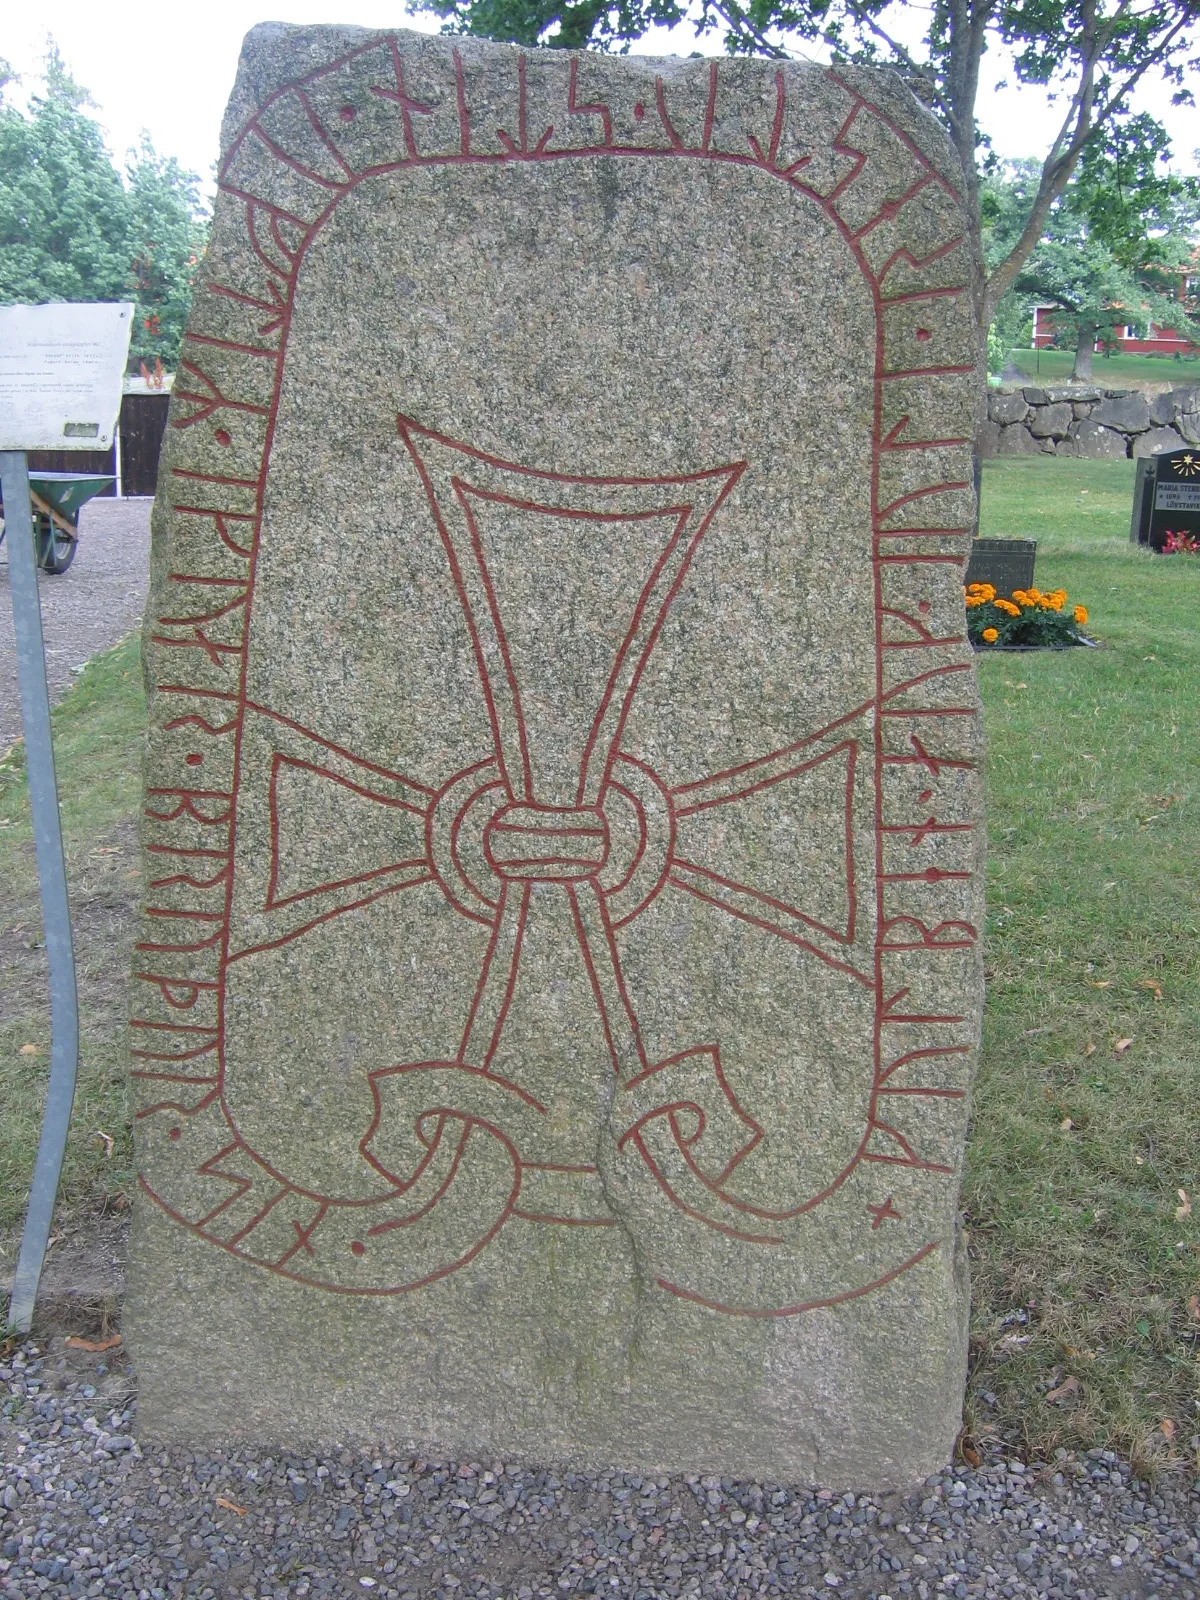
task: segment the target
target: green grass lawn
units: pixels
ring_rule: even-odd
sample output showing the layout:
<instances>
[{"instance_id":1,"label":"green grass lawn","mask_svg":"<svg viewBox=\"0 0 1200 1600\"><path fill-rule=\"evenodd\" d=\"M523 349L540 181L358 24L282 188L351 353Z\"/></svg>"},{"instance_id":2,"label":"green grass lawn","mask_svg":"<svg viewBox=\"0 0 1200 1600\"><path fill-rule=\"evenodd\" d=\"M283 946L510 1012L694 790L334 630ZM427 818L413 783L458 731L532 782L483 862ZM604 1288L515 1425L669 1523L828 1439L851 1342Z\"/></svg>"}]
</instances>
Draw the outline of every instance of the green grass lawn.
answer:
<instances>
[{"instance_id":1,"label":"green grass lawn","mask_svg":"<svg viewBox=\"0 0 1200 1600\"><path fill-rule=\"evenodd\" d=\"M985 463L983 532L1039 539L1036 582L1086 604L1103 649L979 657L989 745L988 1005L963 1196L975 1279L969 1429L1042 1459L1057 1446L1116 1445L1144 1464L1196 1453L1200 1408L1200 1283L1200 627L1200 561L1153 557L1127 543L1134 463L1035 458ZM95 662L54 716L84 997L84 1063L60 1216L67 1226L129 1188L129 1146L121 1093L120 973L126 961L142 706L133 641ZM45 979L26 945L37 922L26 797L18 758L0 770L0 879L20 891L0 912L0 963L20 978L0 1020L0 1227L18 1225L36 1137L46 1062ZM109 1156L100 1131L116 1139Z\"/></svg>"},{"instance_id":2,"label":"green grass lawn","mask_svg":"<svg viewBox=\"0 0 1200 1600\"><path fill-rule=\"evenodd\" d=\"M1166 1443L1162 1422L1173 1423L1177 1448L1200 1432L1200 1319L1187 1305L1200 1288L1200 1150L1196 1134L1200 1096L1200 629L1200 562L1151 556L1127 543L1134 463L1017 460L985 464L982 532L1038 538L1036 583L1085 604L1104 649L979 657L988 742L989 871L988 1002L964 1198L975 1264L975 1365L970 1404L971 1426L1020 1432L1032 1451L1108 1438L1141 1456ZM1079 1393L1053 1404L1044 1397L1071 1376ZM1183 1189L1196 1211L1177 1219ZM1024 1309L1029 1321L1004 1320Z\"/></svg>"},{"instance_id":3,"label":"green grass lawn","mask_svg":"<svg viewBox=\"0 0 1200 1600\"><path fill-rule=\"evenodd\" d=\"M1200 356L1185 357L1179 363L1170 358L1128 353L1118 353L1111 356L1096 354L1093 360L1093 383L1101 387L1136 386L1145 382L1164 382L1174 386L1200 384ZM1064 383L1070 380L1074 359L1073 351L1044 349L1013 349L1008 352L1008 360L1034 382Z\"/></svg>"},{"instance_id":4,"label":"green grass lawn","mask_svg":"<svg viewBox=\"0 0 1200 1600\"><path fill-rule=\"evenodd\" d=\"M95 1210L123 1204L132 1178L125 1086L124 1024L130 939L140 880L135 844L144 708L137 641L131 639L92 661L53 716L56 758L74 930L81 1019L81 1065L58 1213L59 1224L69 1224ZM0 1015L0 1265L11 1268L38 1136L49 1058L49 1026L44 949L22 751L19 743L0 763Z\"/></svg>"}]
</instances>

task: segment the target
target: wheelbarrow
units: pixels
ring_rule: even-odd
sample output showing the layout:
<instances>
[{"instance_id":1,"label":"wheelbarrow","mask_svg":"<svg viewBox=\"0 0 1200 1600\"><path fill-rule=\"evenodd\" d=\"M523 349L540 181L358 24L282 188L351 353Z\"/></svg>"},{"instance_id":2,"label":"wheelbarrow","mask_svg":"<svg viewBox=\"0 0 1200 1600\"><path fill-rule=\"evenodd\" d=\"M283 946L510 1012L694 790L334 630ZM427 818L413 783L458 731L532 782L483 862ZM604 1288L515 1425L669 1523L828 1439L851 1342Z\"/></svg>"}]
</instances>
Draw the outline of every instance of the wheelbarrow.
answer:
<instances>
[{"instance_id":1,"label":"wheelbarrow","mask_svg":"<svg viewBox=\"0 0 1200 1600\"><path fill-rule=\"evenodd\" d=\"M78 540L78 519L80 511L87 501L114 483L115 479L110 475L31 470L29 474L31 507L33 512L37 566L48 573L58 575L65 573L74 557ZM0 530L0 543L5 534Z\"/></svg>"}]
</instances>

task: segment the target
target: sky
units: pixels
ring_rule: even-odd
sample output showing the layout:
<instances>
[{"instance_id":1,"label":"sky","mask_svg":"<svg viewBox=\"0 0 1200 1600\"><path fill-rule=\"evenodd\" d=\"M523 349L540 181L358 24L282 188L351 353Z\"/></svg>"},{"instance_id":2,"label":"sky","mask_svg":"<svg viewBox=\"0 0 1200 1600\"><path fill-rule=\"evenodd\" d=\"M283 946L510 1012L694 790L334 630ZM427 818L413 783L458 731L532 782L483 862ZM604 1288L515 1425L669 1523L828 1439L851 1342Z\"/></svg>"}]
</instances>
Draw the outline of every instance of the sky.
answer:
<instances>
[{"instance_id":1,"label":"sky","mask_svg":"<svg viewBox=\"0 0 1200 1600\"><path fill-rule=\"evenodd\" d=\"M207 0L199 7L163 5L161 0L122 0L119 6L97 6L93 0L44 0L19 14L14 4L6 18L0 52L23 80L14 97L36 90L48 35L54 38L74 78L91 92L111 150L119 159L148 132L159 154L175 156L185 168L198 172L208 190L217 153L221 115L233 80L242 36L256 21L273 20L304 24L343 20L373 28L406 26L433 33L439 24L430 15L410 15L394 0L354 0L353 6L331 6L327 0L285 0L268 8L240 0ZM986 56L978 108L979 121L1001 157L1044 156L1066 109L1049 104L1044 91L999 86L1000 58ZM1193 108L1171 108L1161 86L1149 86L1137 107L1152 110L1166 125L1175 147L1173 165L1180 171L1200 172L1200 118ZM634 47L641 54L721 53L716 35L697 42L689 25L657 30Z\"/></svg>"}]
</instances>

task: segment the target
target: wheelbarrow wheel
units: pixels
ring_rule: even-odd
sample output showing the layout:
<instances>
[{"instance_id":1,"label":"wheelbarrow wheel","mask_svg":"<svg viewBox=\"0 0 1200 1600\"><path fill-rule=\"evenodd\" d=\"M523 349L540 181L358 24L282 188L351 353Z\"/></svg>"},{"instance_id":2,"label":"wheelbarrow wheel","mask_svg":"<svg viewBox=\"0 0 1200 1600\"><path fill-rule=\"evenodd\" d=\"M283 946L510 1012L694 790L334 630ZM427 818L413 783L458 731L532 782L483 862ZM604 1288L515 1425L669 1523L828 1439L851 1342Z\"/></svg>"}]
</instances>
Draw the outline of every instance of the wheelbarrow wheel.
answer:
<instances>
[{"instance_id":1,"label":"wheelbarrow wheel","mask_svg":"<svg viewBox=\"0 0 1200 1600\"><path fill-rule=\"evenodd\" d=\"M38 550L38 565L49 574L60 575L66 572L75 556L77 541L55 526L48 529L39 529L37 542Z\"/></svg>"}]
</instances>

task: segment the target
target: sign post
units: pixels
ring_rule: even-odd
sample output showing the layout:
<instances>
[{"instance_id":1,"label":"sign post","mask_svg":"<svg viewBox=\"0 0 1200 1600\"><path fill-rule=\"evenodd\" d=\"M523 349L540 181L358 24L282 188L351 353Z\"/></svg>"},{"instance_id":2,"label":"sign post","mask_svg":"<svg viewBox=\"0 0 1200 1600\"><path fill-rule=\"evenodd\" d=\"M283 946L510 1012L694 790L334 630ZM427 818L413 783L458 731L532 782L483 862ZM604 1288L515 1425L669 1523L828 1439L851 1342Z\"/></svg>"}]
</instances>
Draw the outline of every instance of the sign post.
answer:
<instances>
[{"instance_id":1,"label":"sign post","mask_svg":"<svg viewBox=\"0 0 1200 1600\"><path fill-rule=\"evenodd\" d=\"M51 1013L51 1059L45 1111L8 1314L8 1327L19 1333L28 1333L49 1237L74 1096L78 1057L78 1013L73 949L52 740L26 452L31 449L88 450L107 447L115 434L134 306L123 304L71 304L0 308L0 491L3 501L26 762L48 963Z\"/></svg>"}]
</instances>

